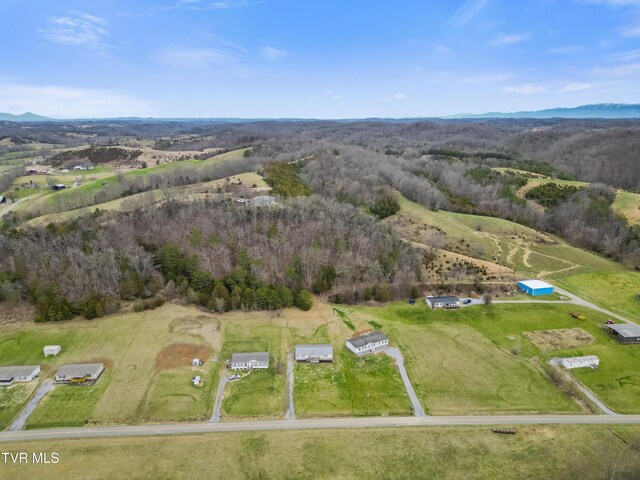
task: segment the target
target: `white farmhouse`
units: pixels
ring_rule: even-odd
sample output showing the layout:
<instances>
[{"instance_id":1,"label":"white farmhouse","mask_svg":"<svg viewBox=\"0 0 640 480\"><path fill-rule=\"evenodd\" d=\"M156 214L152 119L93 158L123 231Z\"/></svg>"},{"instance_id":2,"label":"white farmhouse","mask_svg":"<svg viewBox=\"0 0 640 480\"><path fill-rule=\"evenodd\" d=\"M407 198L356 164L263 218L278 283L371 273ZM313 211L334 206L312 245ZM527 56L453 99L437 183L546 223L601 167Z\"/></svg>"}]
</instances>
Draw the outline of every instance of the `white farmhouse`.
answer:
<instances>
[{"instance_id":1,"label":"white farmhouse","mask_svg":"<svg viewBox=\"0 0 640 480\"><path fill-rule=\"evenodd\" d=\"M572 357L563 358L561 361L561 365L567 369L581 368L585 368L587 367L595 369L599 366L599 358L593 354L588 356Z\"/></svg>"}]
</instances>

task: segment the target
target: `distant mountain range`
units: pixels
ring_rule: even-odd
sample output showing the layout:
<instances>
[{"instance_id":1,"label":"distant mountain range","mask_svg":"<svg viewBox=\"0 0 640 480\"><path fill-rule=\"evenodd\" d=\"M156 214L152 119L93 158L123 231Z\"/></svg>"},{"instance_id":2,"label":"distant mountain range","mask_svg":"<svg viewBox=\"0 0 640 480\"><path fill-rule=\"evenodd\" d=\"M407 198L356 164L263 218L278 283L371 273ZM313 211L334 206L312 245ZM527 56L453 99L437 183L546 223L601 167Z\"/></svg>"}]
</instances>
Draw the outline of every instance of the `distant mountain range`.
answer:
<instances>
[{"instance_id":1,"label":"distant mountain range","mask_svg":"<svg viewBox=\"0 0 640 480\"><path fill-rule=\"evenodd\" d=\"M391 118L345 119L339 119L343 121L356 121L360 120L379 121L406 121L436 119L515 119L522 118L545 119L557 118L578 119L598 118L609 119L621 119L640 118L640 104L602 103L604 104L592 104L566 108L557 108L532 111L504 112L490 112L479 114L465 113L447 116L437 117L403 118L395 119ZM7 113L0 113L0 121L27 122L62 121L151 121L202 122L231 123L267 121L304 121L315 120L311 118L165 118L143 117L128 117L81 119L54 119L29 112L18 115Z\"/></svg>"}]
</instances>

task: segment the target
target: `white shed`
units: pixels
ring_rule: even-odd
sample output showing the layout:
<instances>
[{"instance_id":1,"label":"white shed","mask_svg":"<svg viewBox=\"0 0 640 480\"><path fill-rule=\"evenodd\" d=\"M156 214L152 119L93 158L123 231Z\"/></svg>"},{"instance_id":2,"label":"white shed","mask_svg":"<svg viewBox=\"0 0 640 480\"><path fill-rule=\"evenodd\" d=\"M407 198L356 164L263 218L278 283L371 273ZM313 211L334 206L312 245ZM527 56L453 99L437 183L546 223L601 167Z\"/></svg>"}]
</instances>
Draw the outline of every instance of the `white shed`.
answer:
<instances>
[{"instance_id":1,"label":"white shed","mask_svg":"<svg viewBox=\"0 0 640 480\"><path fill-rule=\"evenodd\" d=\"M46 357L49 356L56 356L61 350L61 346L59 345L48 345L43 348L45 358Z\"/></svg>"},{"instance_id":2,"label":"white shed","mask_svg":"<svg viewBox=\"0 0 640 480\"><path fill-rule=\"evenodd\" d=\"M588 356L572 357L563 358L561 361L562 366L568 369L581 368L589 367L594 369L599 366L599 358L593 354Z\"/></svg>"},{"instance_id":3,"label":"white shed","mask_svg":"<svg viewBox=\"0 0 640 480\"><path fill-rule=\"evenodd\" d=\"M192 366L200 366L204 364L203 360L197 358L193 358L195 359L192 359Z\"/></svg>"},{"instance_id":4,"label":"white shed","mask_svg":"<svg viewBox=\"0 0 640 480\"><path fill-rule=\"evenodd\" d=\"M194 376L192 379L193 385L195 386L199 386L201 379L201 377L199 376Z\"/></svg>"}]
</instances>

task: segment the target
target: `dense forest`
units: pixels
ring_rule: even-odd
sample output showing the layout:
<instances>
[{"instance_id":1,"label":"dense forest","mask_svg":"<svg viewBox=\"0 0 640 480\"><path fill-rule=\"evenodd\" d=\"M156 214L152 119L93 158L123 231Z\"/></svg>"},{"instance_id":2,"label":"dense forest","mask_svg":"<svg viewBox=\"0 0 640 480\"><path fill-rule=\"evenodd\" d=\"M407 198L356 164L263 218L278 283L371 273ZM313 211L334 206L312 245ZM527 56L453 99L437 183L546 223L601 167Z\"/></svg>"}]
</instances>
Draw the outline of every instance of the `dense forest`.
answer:
<instances>
[{"instance_id":1,"label":"dense forest","mask_svg":"<svg viewBox=\"0 0 640 480\"><path fill-rule=\"evenodd\" d=\"M64 318L79 312L89 318L113 310L121 300L137 300L137 308L151 308L163 299L176 298L213 310L276 308L292 305L308 308L311 292L326 294L339 301L382 300L406 294L420 281L422 255L405 245L380 220L399 211L396 192L431 209L500 217L558 235L572 242L640 270L640 230L612 210L616 187L640 192L640 122L629 120L488 120L480 121L378 121L336 122L324 121L223 123L135 122L88 122L82 125L56 123L0 125L0 137L16 139L1 149L19 156L32 141L70 147L89 144L104 155L112 155L107 147L130 146L151 138L156 149L193 153L194 160L204 158L203 149L217 148L223 151L247 147L243 158L205 167L189 164L164 172L135 176L123 175L83 194L63 195L27 215L17 211L3 218L0 252L9 252L0 259L0 300L34 302L40 320ZM258 170L279 200L279 208L266 209L235 206L227 194L210 195L207 200L179 201L171 195L171 188L225 177ZM22 227L24 221L37 215L72 210L160 188L167 194L159 207L136 208L119 214L96 213L65 224L36 229ZM593 182L581 188L549 182L527 190L525 199L517 192L537 175ZM7 187L22 171L14 168L0 176L0 187ZM54 157L41 150L43 164Z\"/></svg>"}]
</instances>

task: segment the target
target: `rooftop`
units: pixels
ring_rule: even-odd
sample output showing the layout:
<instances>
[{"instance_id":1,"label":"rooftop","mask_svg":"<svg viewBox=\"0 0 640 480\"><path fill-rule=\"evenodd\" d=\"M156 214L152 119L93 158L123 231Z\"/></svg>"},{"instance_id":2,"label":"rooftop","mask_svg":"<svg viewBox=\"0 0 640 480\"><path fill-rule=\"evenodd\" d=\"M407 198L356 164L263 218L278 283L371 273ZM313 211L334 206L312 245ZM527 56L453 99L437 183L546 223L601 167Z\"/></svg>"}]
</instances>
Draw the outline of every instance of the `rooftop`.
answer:
<instances>
[{"instance_id":1,"label":"rooftop","mask_svg":"<svg viewBox=\"0 0 640 480\"><path fill-rule=\"evenodd\" d=\"M252 361L256 362L269 363L269 352L249 352L247 353L234 353L231 358L232 363L247 363Z\"/></svg>"},{"instance_id":2,"label":"rooftop","mask_svg":"<svg viewBox=\"0 0 640 480\"><path fill-rule=\"evenodd\" d=\"M456 296L429 296L426 298L430 301L441 302L458 302L459 298Z\"/></svg>"},{"instance_id":3,"label":"rooftop","mask_svg":"<svg viewBox=\"0 0 640 480\"><path fill-rule=\"evenodd\" d=\"M527 287L534 289L549 288L553 288L553 285L551 285L543 281L535 279L531 280L523 280L518 282L518 283L526 286Z\"/></svg>"},{"instance_id":4,"label":"rooftop","mask_svg":"<svg viewBox=\"0 0 640 480\"><path fill-rule=\"evenodd\" d=\"M363 335L352 338L347 340L350 344L357 348L373 343L382 342L380 341L388 340L388 336L382 332L378 331L374 331Z\"/></svg>"},{"instance_id":5,"label":"rooftop","mask_svg":"<svg viewBox=\"0 0 640 480\"><path fill-rule=\"evenodd\" d=\"M331 344L300 344L295 346L295 354L297 355L322 356L329 355L333 353L333 348Z\"/></svg>"},{"instance_id":6,"label":"rooftop","mask_svg":"<svg viewBox=\"0 0 640 480\"><path fill-rule=\"evenodd\" d=\"M0 381L10 381L12 378L24 376L29 376L33 374L35 370L39 369L39 365L31 365L27 366L4 366L0 367Z\"/></svg>"},{"instance_id":7,"label":"rooftop","mask_svg":"<svg viewBox=\"0 0 640 480\"><path fill-rule=\"evenodd\" d=\"M74 377L82 377L88 375L97 375L105 366L101 363L87 363L85 364L67 364L60 367L57 372L57 376Z\"/></svg>"},{"instance_id":8,"label":"rooftop","mask_svg":"<svg viewBox=\"0 0 640 480\"><path fill-rule=\"evenodd\" d=\"M608 328L615 331L620 335L624 337L640 337L640 325L630 324L611 324L607 326Z\"/></svg>"}]
</instances>

